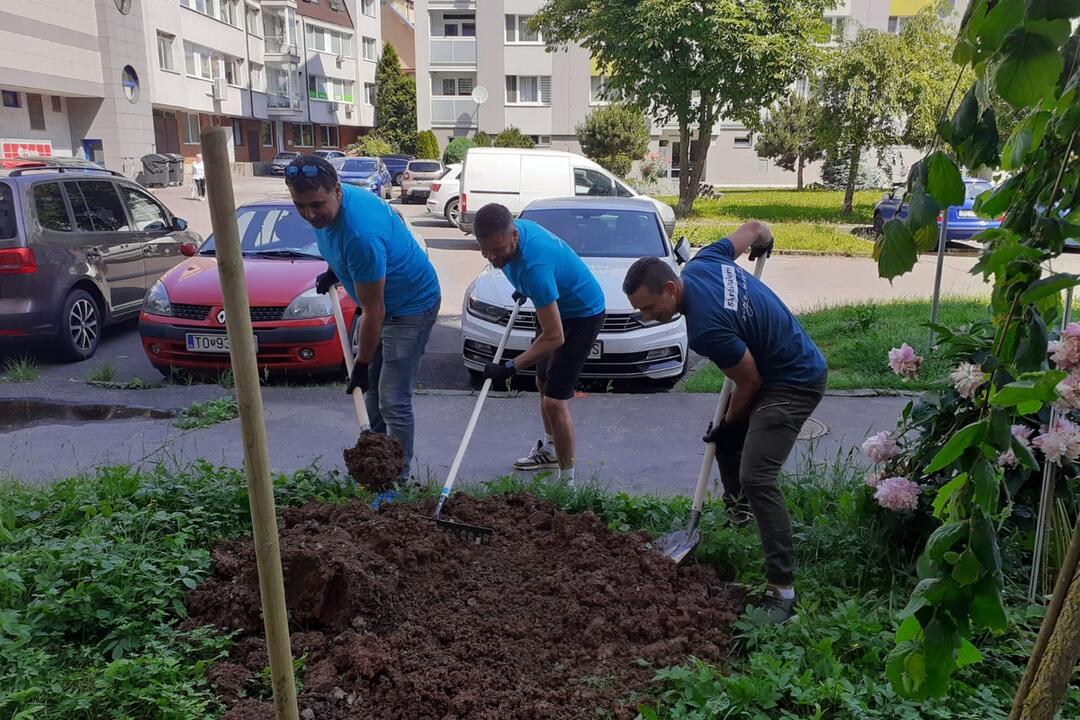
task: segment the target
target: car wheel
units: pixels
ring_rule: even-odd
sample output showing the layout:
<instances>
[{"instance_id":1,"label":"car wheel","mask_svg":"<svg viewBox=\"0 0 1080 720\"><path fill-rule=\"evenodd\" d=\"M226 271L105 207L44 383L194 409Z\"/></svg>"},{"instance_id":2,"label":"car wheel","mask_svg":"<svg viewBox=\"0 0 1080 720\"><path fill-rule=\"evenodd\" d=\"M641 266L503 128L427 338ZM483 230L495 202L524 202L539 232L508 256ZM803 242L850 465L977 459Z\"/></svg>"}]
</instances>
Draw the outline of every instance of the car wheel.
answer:
<instances>
[{"instance_id":1,"label":"car wheel","mask_svg":"<svg viewBox=\"0 0 1080 720\"><path fill-rule=\"evenodd\" d=\"M444 213L447 220L456 227L459 227L460 217L460 207L458 198L453 198L446 205Z\"/></svg>"},{"instance_id":2,"label":"car wheel","mask_svg":"<svg viewBox=\"0 0 1080 720\"><path fill-rule=\"evenodd\" d=\"M875 236L880 236L883 232L883 227L884 223L883 218L880 212L875 212L873 220L873 232Z\"/></svg>"},{"instance_id":3,"label":"car wheel","mask_svg":"<svg viewBox=\"0 0 1080 720\"><path fill-rule=\"evenodd\" d=\"M98 346L103 325L102 312L96 300L85 290L75 289L69 293L62 307L59 324L59 353L64 359L75 362L81 362L93 356Z\"/></svg>"},{"instance_id":4,"label":"car wheel","mask_svg":"<svg viewBox=\"0 0 1080 720\"><path fill-rule=\"evenodd\" d=\"M399 186L401 185L402 173L399 172L393 176L392 183Z\"/></svg>"}]
</instances>

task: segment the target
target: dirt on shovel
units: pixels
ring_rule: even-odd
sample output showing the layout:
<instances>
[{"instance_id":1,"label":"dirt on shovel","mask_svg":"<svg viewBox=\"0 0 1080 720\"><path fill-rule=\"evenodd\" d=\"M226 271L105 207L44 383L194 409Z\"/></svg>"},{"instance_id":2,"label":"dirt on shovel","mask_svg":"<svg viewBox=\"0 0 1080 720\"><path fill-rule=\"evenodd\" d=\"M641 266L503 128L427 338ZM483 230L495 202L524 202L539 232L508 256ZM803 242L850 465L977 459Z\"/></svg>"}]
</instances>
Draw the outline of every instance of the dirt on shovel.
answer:
<instances>
[{"instance_id":1,"label":"dirt on shovel","mask_svg":"<svg viewBox=\"0 0 1080 720\"><path fill-rule=\"evenodd\" d=\"M405 468L404 449L397 439L381 433L363 432L354 447L344 449L343 454L345 465L350 475L363 487L376 493L391 489Z\"/></svg>"}]
</instances>

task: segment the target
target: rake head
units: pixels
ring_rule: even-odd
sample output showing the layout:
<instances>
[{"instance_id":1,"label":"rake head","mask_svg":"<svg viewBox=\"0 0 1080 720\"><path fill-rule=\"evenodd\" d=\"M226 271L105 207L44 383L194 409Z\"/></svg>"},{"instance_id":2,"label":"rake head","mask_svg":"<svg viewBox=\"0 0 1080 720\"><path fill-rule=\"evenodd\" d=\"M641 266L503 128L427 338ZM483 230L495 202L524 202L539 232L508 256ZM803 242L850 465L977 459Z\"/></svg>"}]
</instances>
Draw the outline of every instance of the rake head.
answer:
<instances>
[{"instance_id":1,"label":"rake head","mask_svg":"<svg viewBox=\"0 0 1080 720\"><path fill-rule=\"evenodd\" d=\"M444 532L448 532L467 542L481 545L489 543L494 531L490 528L465 524L439 517L435 517L434 520L438 528Z\"/></svg>"}]
</instances>

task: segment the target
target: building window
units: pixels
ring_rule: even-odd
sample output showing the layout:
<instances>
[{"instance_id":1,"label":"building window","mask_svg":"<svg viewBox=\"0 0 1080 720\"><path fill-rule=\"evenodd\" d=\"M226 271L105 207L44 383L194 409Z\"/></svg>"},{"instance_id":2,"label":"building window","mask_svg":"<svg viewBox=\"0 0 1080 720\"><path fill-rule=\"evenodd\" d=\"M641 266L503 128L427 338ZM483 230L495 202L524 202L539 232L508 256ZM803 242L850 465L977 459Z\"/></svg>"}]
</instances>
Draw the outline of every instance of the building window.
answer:
<instances>
[{"instance_id":1,"label":"building window","mask_svg":"<svg viewBox=\"0 0 1080 720\"><path fill-rule=\"evenodd\" d=\"M376 90L376 86L372 83L364 83L364 96L365 104L371 106L375 106Z\"/></svg>"},{"instance_id":2,"label":"building window","mask_svg":"<svg viewBox=\"0 0 1080 720\"><path fill-rule=\"evenodd\" d=\"M545 105L550 104L550 76L519 76L507 75L506 80L506 104L520 104Z\"/></svg>"},{"instance_id":3,"label":"building window","mask_svg":"<svg viewBox=\"0 0 1080 720\"><path fill-rule=\"evenodd\" d=\"M370 17L376 17L376 0L361 0L361 5L363 14Z\"/></svg>"},{"instance_id":4,"label":"building window","mask_svg":"<svg viewBox=\"0 0 1080 720\"><path fill-rule=\"evenodd\" d=\"M310 99L349 103L353 102L352 89L352 83L338 79L308 74L308 94Z\"/></svg>"},{"instance_id":5,"label":"building window","mask_svg":"<svg viewBox=\"0 0 1080 720\"><path fill-rule=\"evenodd\" d=\"M261 24L259 16L259 9L248 6L246 9L246 28L248 33L255 36L260 36L261 32Z\"/></svg>"},{"instance_id":6,"label":"building window","mask_svg":"<svg viewBox=\"0 0 1080 720\"><path fill-rule=\"evenodd\" d=\"M292 125L292 145L295 147L314 147L314 141L313 126L310 124L303 124L297 123Z\"/></svg>"},{"instance_id":7,"label":"building window","mask_svg":"<svg viewBox=\"0 0 1080 720\"><path fill-rule=\"evenodd\" d=\"M829 37L827 42L832 43L839 43L843 42L845 35L846 22L847 18L844 16L826 16L824 19L829 28Z\"/></svg>"},{"instance_id":8,"label":"building window","mask_svg":"<svg viewBox=\"0 0 1080 720\"><path fill-rule=\"evenodd\" d=\"M744 135L738 135L734 137L734 142L733 144L735 148L746 149L752 149L752 137L751 133L747 133Z\"/></svg>"},{"instance_id":9,"label":"building window","mask_svg":"<svg viewBox=\"0 0 1080 720\"><path fill-rule=\"evenodd\" d=\"M61 96L55 96L51 96L51 101L52 111L56 113L62 113L62 105Z\"/></svg>"},{"instance_id":10,"label":"building window","mask_svg":"<svg viewBox=\"0 0 1080 720\"><path fill-rule=\"evenodd\" d=\"M604 105L620 99L621 95L618 91L611 89L608 84L609 80L606 76L598 75L593 75L590 79L590 104L597 105Z\"/></svg>"},{"instance_id":11,"label":"building window","mask_svg":"<svg viewBox=\"0 0 1080 720\"><path fill-rule=\"evenodd\" d=\"M174 62L174 37L163 33L157 33L157 48L159 64L160 69L167 71L175 71Z\"/></svg>"},{"instance_id":12,"label":"building window","mask_svg":"<svg viewBox=\"0 0 1080 720\"><path fill-rule=\"evenodd\" d=\"M371 61L378 61L378 54L377 41L373 38L363 36L362 41L363 59Z\"/></svg>"},{"instance_id":13,"label":"building window","mask_svg":"<svg viewBox=\"0 0 1080 720\"><path fill-rule=\"evenodd\" d=\"M6 91L2 91L2 97L3 107L12 108L19 108L20 106L18 93L14 91Z\"/></svg>"},{"instance_id":14,"label":"building window","mask_svg":"<svg viewBox=\"0 0 1080 720\"><path fill-rule=\"evenodd\" d=\"M473 78L467 77L443 77L440 82L439 92L434 94L445 96L467 96L471 95L475 84Z\"/></svg>"},{"instance_id":15,"label":"building window","mask_svg":"<svg viewBox=\"0 0 1080 720\"><path fill-rule=\"evenodd\" d=\"M260 144L264 147L275 147L274 134L274 127L272 123L264 121L260 123Z\"/></svg>"},{"instance_id":16,"label":"building window","mask_svg":"<svg viewBox=\"0 0 1080 720\"><path fill-rule=\"evenodd\" d=\"M243 146L243 129L242 122L236 118L231 121L234 146Z\"/></svg>"},{"instance_id":17,"label":"building window","mask_svg":"<svg viewBox=\"0 0 1080 720\"><path fill-rule=\"evenodd\" d=\"M136 103L139 97L140 83L136 72L129 64L122 69L121 78L121 84L124 95L130 103Z\"/></svg>"},{"instance_id":18,"label":"building window","mask_svg":"<svg viewBox=\"0 0 1080 720\"><path fill-rule=\"evenodd\" d=\"M507 43L542 43L543 39L541 34L530 30L527 26L528 22L534 16L530 15L519 15L507 14L505 17L505 39Z\"/></svg>"},{"instance_id":19,"label":"building window","mask_svg":"<svg viewBox=\"0 0 1080 720\"><path fill-rule=\"evenodd\" d=\"M33 130L46 130L42 97L40 94L35 94L27 93L27 105L29 116L30 128Z\"/></svg>"},{"instance_id":20,"label":"building window","mask_svg":"<svg viewBox=\"0 0 1080 720\"><path fill-rule=\"evenodd\" d=\"M264 66L258 64L252 63L250 67L250 78L251 88L258 92L265 92L265 81Z\"/></svg>"},{"instance_id":21,"label":"building window","mask_svg":"<svg viewBox=\"0 0 1080 720\"><path fill-rule=\"evenodd\" d=\"M352 57L352 36L334 32L326 29L308 24L306 28L307 47L308 51L324 52L345 57Z\"/></svg>"},{"instance_id":22,"label":"building window","mask_svg":"<svg viewBox=\"0 0 1080 720\"><path fill-rule=\"evenodd\" d=\"M475 14L446 14L443 18L443 37L475 37L476 31Z\"/></svg>"},{"instance_id":23,"label":"building window","mask_svg":"<svg viewBox=\"0 0 1080 720\"><path fill-rule=\"evenodd\" d=\"M243 61L238 59L227 58L223 60L224 75L227 81L230 85L243 86Z\"/></svg>"},{"instance_id":24,"label":"building window","mask_svg":"<svg viewBox=\"0 0 1080 720\"><path fill-rule=\"evenodd\" d=\"M894 34L898 34L902 32L904 28L911 18L910 16L890 16L888 19L888 32Z\"/></svg>"},{"instance_id":25,"label":"building window","mask_svg":"<svg viewBox=\"0 0 1080 720\"><path fill-rule=\"evenodd\" d=\"M185 114L183 128L183 142L190 145L199 144L201 140L201 134L198 114Z\"/></svg>"},{"instance_id":26,"label":"building window","mask_svg":"<svg viewBox=\"0 0 1080 720\"><path fill-rule=\"evenodd\" d=\"M185 42L185 68L188 75L206 80L213 80L224 76L230 84L238 85L242 83L242 60L206 48L189 42Z\"/></svg>"},{"instance_id":27,"label":"building window","mask_svg":"<svg viewBox=\"0 0 1080 720\"><path fill-rule=\"evenodd\" d=\"M240 27L239 22L242 17L240 10L240 0L180 0L181 5L235 27Z\"/></svg>"},{"instance_id":28,"label":"building window","mask_svg":"<svg viewBox=\"0 0 1080 720\"><path fill-rule=\"evenodd\" d=\"M320 146L323 147L335 148L339 147L339 132L337 126L320 126Z\"/></svg>"},{"instance_id":29,"label":"building window","mask_svg":"<svg viewBox=\"0 0 1080 720\"><path fill-rule=\"evenodd\" d=\"M529 136L537 147L549 147L551 143L551 139L549 135L529 135Z\"/></svg>"}]
</instances>

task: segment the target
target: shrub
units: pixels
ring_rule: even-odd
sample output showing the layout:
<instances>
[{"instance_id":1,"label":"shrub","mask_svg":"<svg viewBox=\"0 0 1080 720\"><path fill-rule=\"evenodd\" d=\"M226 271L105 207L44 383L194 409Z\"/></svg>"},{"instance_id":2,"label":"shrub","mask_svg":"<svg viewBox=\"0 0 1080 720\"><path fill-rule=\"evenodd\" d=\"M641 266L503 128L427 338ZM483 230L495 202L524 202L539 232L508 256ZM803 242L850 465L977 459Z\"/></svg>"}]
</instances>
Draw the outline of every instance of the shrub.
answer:
<instances>
[{"instance_id":1,"label":"shrub","mask_svg":"<svg viewBox=\"0 0 1080 720\"><path fill-rule=\"evenodd\" d=\"M412 152L415 144L417 123L416 114L416 91L414 78L402 72L399 58L392 44L385 43L376 71L375 123L380 133L393 147L393 151Z\"/></svg>"},{"instance_id":2,"label":"shrub","mask_svg":"<svg viewBox=\"0 0 1080 720\"><path fill-rule=\"evenodd\" d=\"M513 148L522 148L527 149L535 147L534 141L529 137L521 133L518 128L512 126L505 129L496 136L493 143L494 147Z\"/></svg>"},{"instance_id":3,"label":"shrub","mask_svg":"<svg viewBox=\"0 0 1080 720\"><path fill-rule=\"evenodd\" d=\"M622 104L615 104L598 108L590 113L584 122L576 127L577 136L585 155L620 177L627 177L635 160L640 160L648 148L649 132L647 120L641 110Z\"/></svg>"},{"instance_id":4,"label":"shrub","mask_svg":"<svg viewBox=\"0 0 1080 720\"><path fill-rule=\"evenodd\" d=\"M439 159L439 150L438 141L434 134L431 130L426 130L417 133L415 145L416 150L415 154L417 158L435 160Z\"/></svg>"},{"instance_id":5,"label":"shrub","mask_svg":"<svg viewBox=\"0 0 1080 720\"><path fill-rule=\"evenodd\" d=\"M459 137L452 140L447 146L443 154L443 163L446 165L463 162L466 154L469 148L473 147L474 143L467 138Z\"/></svg>"},{"instance_id":6,"label":"shrub","mask_svg":"<svg viewBox=\"0 0 1080 720\"><path fill-rule=\"evenodd\" d=\"M493 143L491 136L479 129L475 134L472 140L472 145L475 147L491 147Z\"/></svg>"},{"instance_id":7,"label":"shrub","mask_svg":"<svg viewBox=\"0 0 1080 720\"><path fill-rule=\"evenodd\" d=\"M356 143L346 148L346 153L351 156L358 157L374 157L385 155L394 154L395 149L391 144L376 133L372 133L359 137Z\"/></svg>"}]
</instances>

